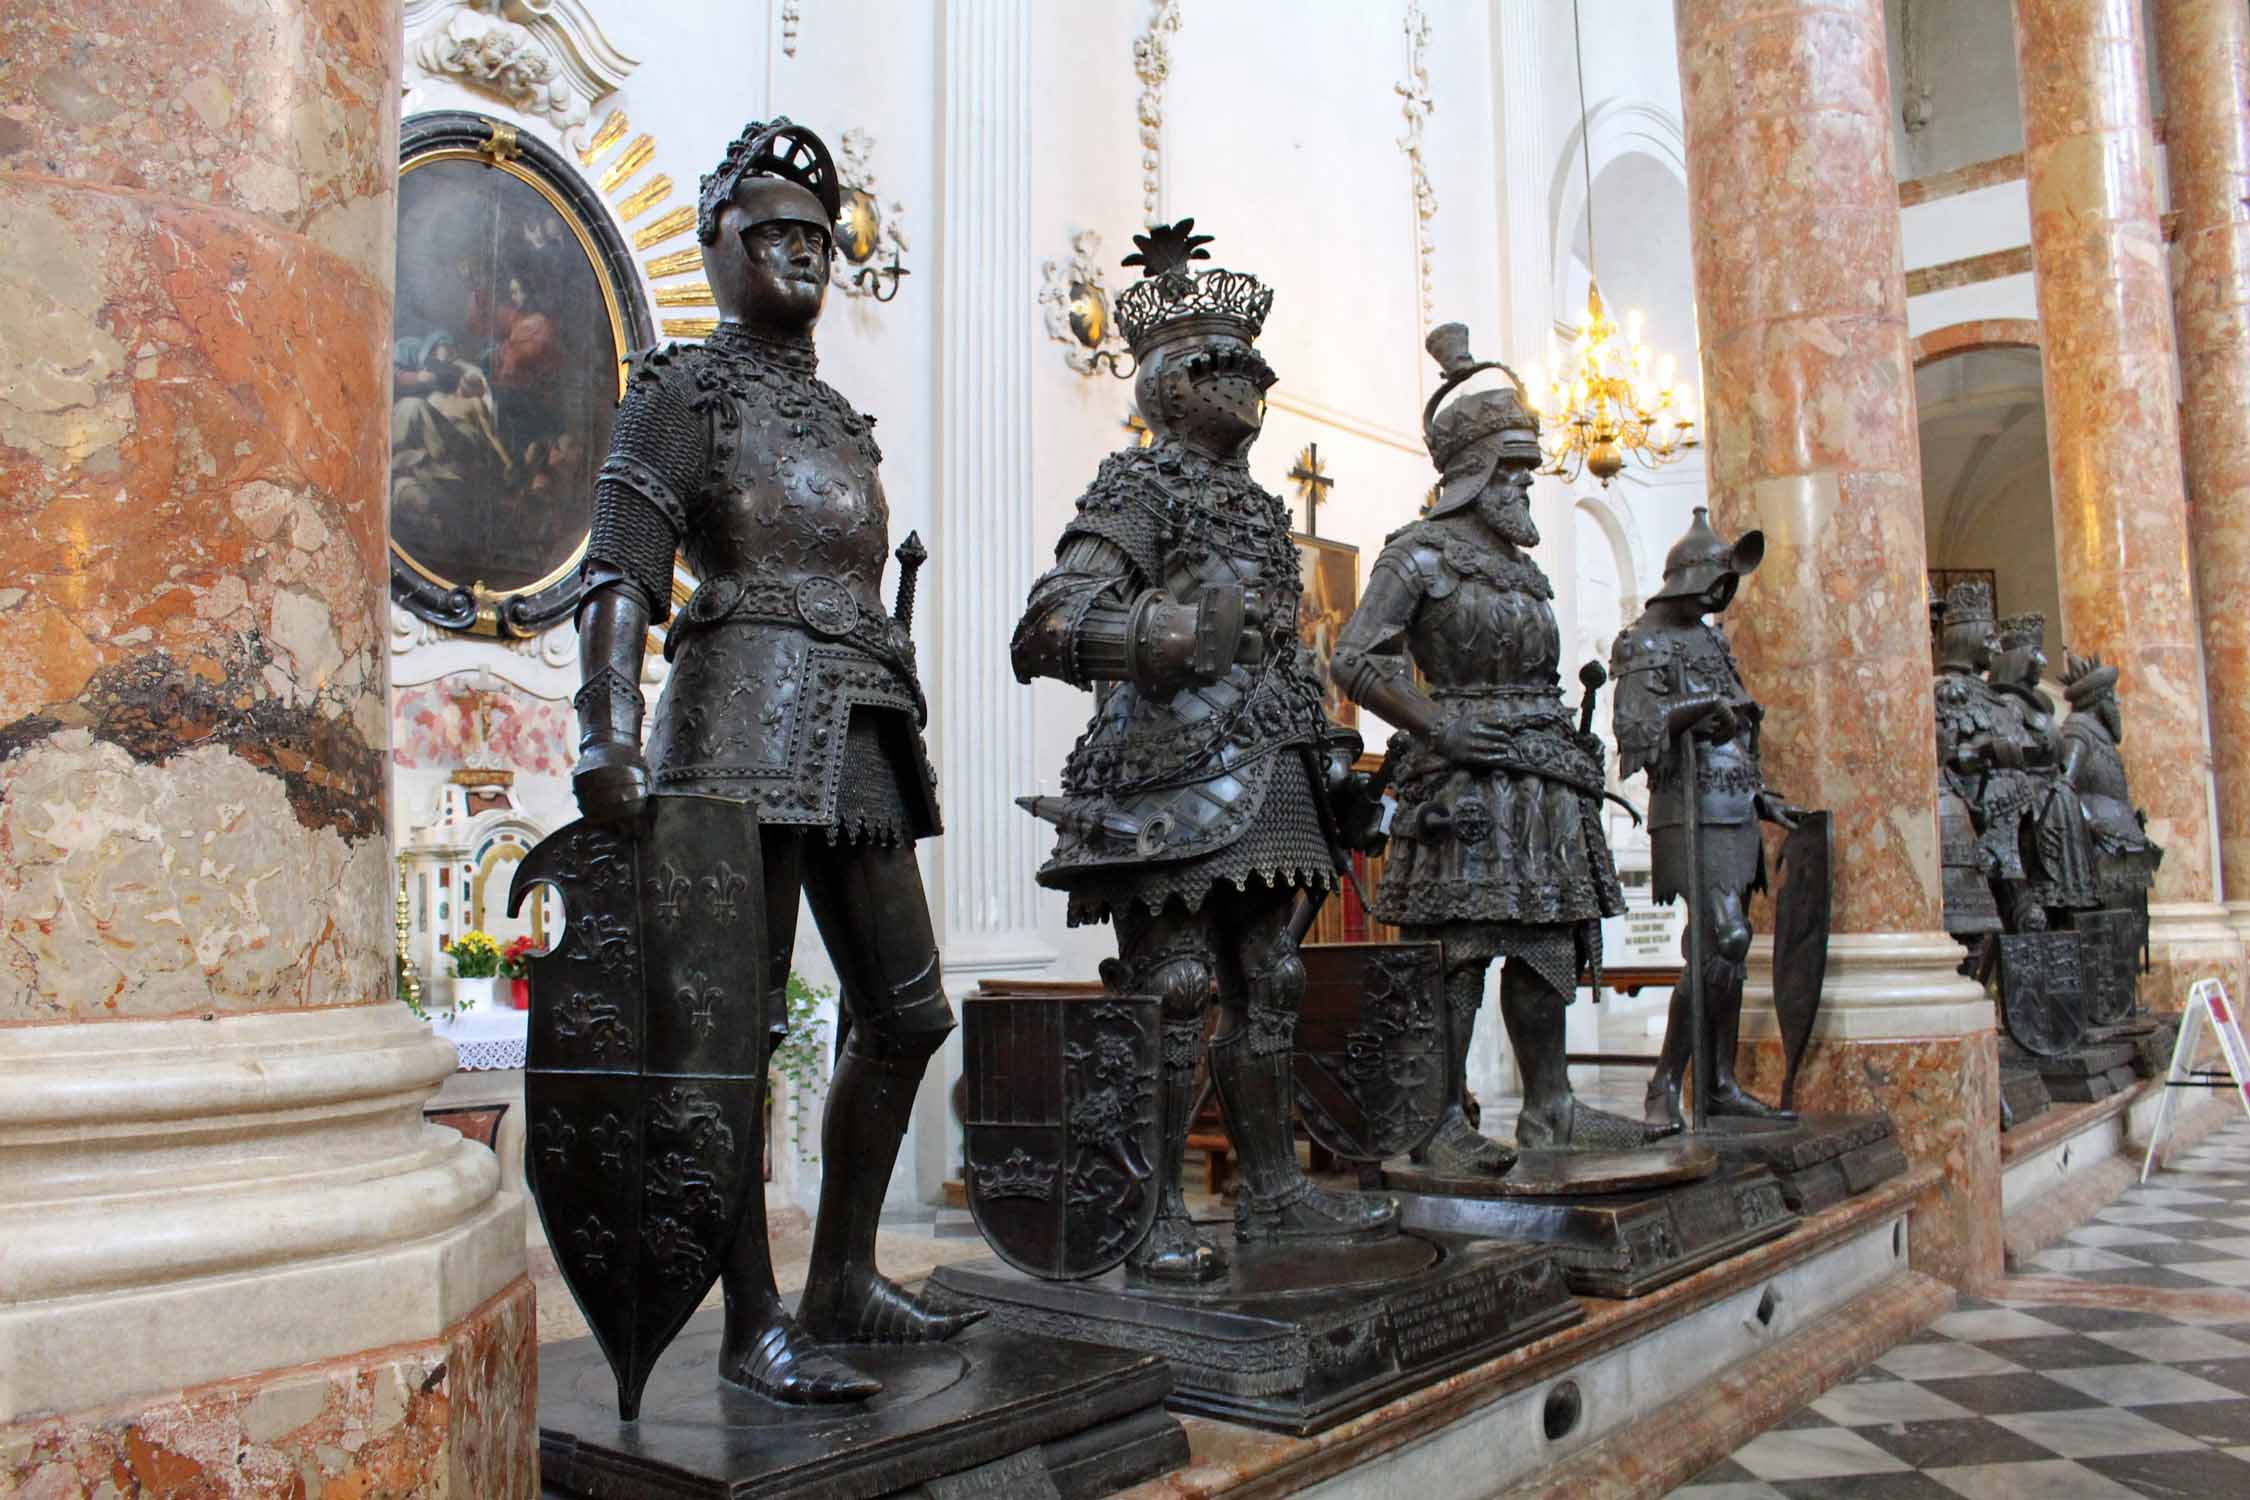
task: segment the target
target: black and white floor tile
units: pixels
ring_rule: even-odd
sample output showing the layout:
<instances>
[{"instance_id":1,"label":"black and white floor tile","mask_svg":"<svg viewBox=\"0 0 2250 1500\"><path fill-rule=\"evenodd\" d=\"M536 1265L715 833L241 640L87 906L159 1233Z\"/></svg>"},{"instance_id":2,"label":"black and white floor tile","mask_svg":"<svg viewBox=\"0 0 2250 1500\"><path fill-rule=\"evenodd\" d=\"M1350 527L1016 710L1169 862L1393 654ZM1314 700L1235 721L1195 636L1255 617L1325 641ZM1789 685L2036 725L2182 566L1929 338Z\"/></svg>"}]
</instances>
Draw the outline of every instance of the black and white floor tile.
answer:
<instances>
[{"instance_id":1,"label":"black and white floor tile","mask_svg":"<svg viewBox=\"0 0 2250 1500\"><path fill-rule=\"evenodd\" d=\"M2250 1496L2250 1122L2235 1122L2065 1237L1989 1300L1963 1297L1955 1311L1673 1493L1672 1500L2226 1500Z\"/></svg>"}]
</instances>

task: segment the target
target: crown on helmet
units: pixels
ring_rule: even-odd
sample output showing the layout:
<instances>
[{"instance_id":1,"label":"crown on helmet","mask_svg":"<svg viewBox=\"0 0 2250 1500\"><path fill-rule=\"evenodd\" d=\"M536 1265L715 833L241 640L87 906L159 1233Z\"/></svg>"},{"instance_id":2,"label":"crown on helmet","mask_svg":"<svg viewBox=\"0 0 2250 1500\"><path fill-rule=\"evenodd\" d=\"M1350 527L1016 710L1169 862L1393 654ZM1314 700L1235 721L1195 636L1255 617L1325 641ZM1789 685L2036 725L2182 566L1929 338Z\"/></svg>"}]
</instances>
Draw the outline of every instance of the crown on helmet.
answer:
<instances>
[{"instance_id":1,"label":"crown on helmet","mask_svg":"<svg viewBox=\"0 0 2250 1500\"><path fill-rule=\"evenodd\" d=\"M1995 618L1995 607L1991 585L1983 580L1966 580L1955 584L1948 590L1943 618L1947 629L1968 625L1992 625Z\"/></svg>"},{"instance_id":2,"label":"crown on helmet","mask_svg":"<svg viewBox=\"0 0 2250 1500\"><path fill-rule=\"evenodd\" d=\"M2063 679L2066 697L2074 711L2083 710L2105 700L2114 700L2119 674L2117 667L2103 664L2098 654L2082 657L2066 649L2066 665Z\"/></svg>"},{"instance_id":3,"label":"crown on helmet","mask_svg":"<svg viewBox=\"0 0 2250 1500\"><path fill-rule=\"evenodd\" d=\"M1998 620L1997 633L2001 649L2007 651L2044 647L2045 617L2041 612L2024 612Z\"/></svg>"},{"instance_id":4,"label":"crown on helmet","mask_svg":"<svg viewBox=\"0 0 2250 1500\"><path fill-rule=\"evenodd\" d=\"M772 178L774 190L764 202L750 204L756 222L786 219L816 224L832 236L841 205L841 188L832 157L818 134L780 115L769 123L752 121L728 147L718 169L700 179L696 232L701 243L709 245L717 240L719 218L745 179ZM794 188L811 195L826 220L814 221Z\"/></svg>"},{"instance_id":5,"label":"crown on helmet","mask_svg":"<svg viewBox=\"0 0 2250 1500\"><path fill-rule=\"evenodd\" d=\"M1273 301L1273 291L1252 275L1216 268L1199 272L1189 269L1192 261L1211 259L1204 247L1213 237L1193 234L1194 219L1189 217L1174 224L1154 226L1132 239L1137 249L1120 262L1125 267L1140 267L1144 278L1125 287L1116 296L1116 321L1136 356L1176 338L1201 333L1230 333L1248 342L1258 338Z\"/></svg>"}]
</instances>

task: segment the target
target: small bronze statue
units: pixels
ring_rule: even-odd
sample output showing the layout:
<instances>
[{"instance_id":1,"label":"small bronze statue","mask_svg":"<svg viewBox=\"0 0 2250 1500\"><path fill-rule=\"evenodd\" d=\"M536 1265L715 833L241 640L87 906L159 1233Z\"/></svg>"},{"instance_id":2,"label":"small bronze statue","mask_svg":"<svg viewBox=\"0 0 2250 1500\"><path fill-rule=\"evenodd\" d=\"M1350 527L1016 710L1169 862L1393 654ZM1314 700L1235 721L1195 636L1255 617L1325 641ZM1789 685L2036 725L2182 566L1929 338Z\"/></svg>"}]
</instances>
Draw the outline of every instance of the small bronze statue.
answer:
<instances>
[{"instance_id":1,"label":"small bronze statue","mask_svg":"<svg viewBox=\"0 0 2250 1500\"><path fill-rule=\"evenodd\" d=\"M1537 418L1514 388L1466 395L1441 412L1439 405L1472 375L1505 367L1471 356L1464 325L1446 324L1427 341L1445 377L1423 410L1424 435L1442 484L1427 516L1388 537L1357 610L1338 638L1331 671L1341 692L1404 730L1389 751L1398 808L1374 913L1413 940L1443 944L1453 1045L1448 1098L1438 1131L1414 1159L1448 1171L1505 1172L1515 1155L1471 1127L1465 1112L1466 1059L1489 965L1504 956L1500 1009L1526 1088L1515 1136L1517 1148L1625 1149L1661 1133L1578 1102L1567 1079L1564 1015L1583 969L1599 967L1601 919L1625 910L1603 826L1604 753L1584 721L1574 727L1559 686L1560 640L1548 578L1526 551L1540 540L1527 503L1533 474L1542 462Z\"/></svg>"},{"instance_id":2,"label":"small bronze statue","mask_svg":"<svg viewBox=\"0 0 2250 1500\"><path fill-rule=\"evenodd\" d=\"M925 713L907 622L881 607L879 585L891 550L873 421L817 377L813 333L828 287L840 187L825 144L810 130L782 118L748 127L702 184L697 231L721 322L705 344L660 348L636 359L598 484L578 623L584 686L576 697L582 747L573 789L589 821L663 831L644 809L673 797L719 798L755 812L763 870L721 870L708 890L668 878L661 848L639 851L667 910L709 896L721 913L762 908L770 949L762 975L748 962L709 977L689 1018L697 1030L779 1033L801 892L840 975L850 1032L836 1067L821 1136L825 1168L806 1290L793 1320L777 1295L757 1182L744 1194L721 1274L727 1303L720 1377L786 1402L865 1399L880 1387L818 1344L945 1340L977 1315L940 1315L876 1271L877 1218L925 1064L953 1027L913 842L939 831L934 784L918 735ZM669 619L675 551L702 581L671 626L664 652L674 663L644 756L640 676L648 628ZM749 1108L708 1128L754 1145L763 1133L762 1095ZM901 615L911 599L911 564L901 583Z\"/></svg>"},{"instance_id":3,"label":"small bronze statue","mask_svg":"<svg viewBox=\"0 0 2250 1500\"><path fill-rule=\"evenodd\" d=\"M1253 276L1221 269L1191 270L1206 241L1187 220L1134 237L1143 278L1117 296L1117 317L1137 359L1136 400L1154 441L1107 457L1057 546L1055 567L1035 583L1011 650L1018 679L1050 677L1098 692L1095 716L1064 767L1061 797L1024 798L1027 809L1058 825L1058 842L1038 879L1068 893L1071 923L1114 922L1120 956L1103 967L1114 992L1159 997L1163 1008L1156 1220L1125 1262L1135 1279L1195 1283L1224 1275L1228 1258L1191 1223L1180 1187L1184 1149L1197 1097L1208 1009L1216 1000L1220 1022L1207 1044L1212 1074L1244 1172L1235 1229L1242 1242L1313 1240L1391 1230L1398 1210L1388 1199L1318 1189L1297 1164L1292 1123L1292 1050L1305 977L1293 921L1303 899L1337 882L1339 842L1368 819L1352 763L1357 737L1333 732L1321 713L1321 689L1293 632L1301 588L1286 504L1254 481L1246 465L1274 373L1254 347L1273 297Z\"/></svg>"},{"instance_id":4,"label":"small bronze statue","mask_svg":"<svg viewBox=\"0 0 2250 1500\"><path fill-rule=\"evenodd\" d=\"M2044 616L2025 612L1998 621L1998 648L1987 674L1990 684L2015 704L2019 727L2020 760L2032 790L2032 802L2017 827L2022 846L2026 904L2037 908L2049 929L2069 924L2069 914L2098 906L2093 845L2081 800L2064 772L2065 746L2053 700L2039 686L2048 662L2042 650Z\"/></svg>"},{"instance_id":5,"label":"small bronze statue","mask_svg":"<svg viewBox=\"0 0 2250 1500\"><path fill-rule=\"evenodd\" d=\"M2147 836L2145 814L2134 806L2121 753L2122 721L2117 693L2118 669L2099 660L2066 652L2065 693L2073 711L2063 725L2063 774L2084 810L2094 851L2097 893L2101 906L2135 912L2142 944L2146 941L2148 895L2164 851Z\"/></svg>"},{"instance_id":6,"label":"small bronze statue","mask_svg":"<svg viewBox=\"0 0 2250 1500\"><path fill-rule=\"evenodd\" d=\"M1700 955L1703 1039L1711 1064L1708 1114L1766 1119L1788 1116L1742 1089L1734 1073L1750 939L1748 900L1768 883L1760 820L1794 831L1802 814L1766 787L1758 758L1762 707L1747 693L1725 634L1704 617L1722 614L1764 554L1763 534L1754 530L1729 543L1712 530L1705 507L1695 507L1691 527L1667 554L1662 586L1637 622L1617 637L1612 651L1613 726L1624 774L1647 773L1654 900L1691 898L1689 952ZM1693 1056L1695 1035L1690 984L1675 986L1661 1057L1645 1098L1649 1121L1680 1124L1682 1080ZM1684 761L1693 753L1695 785L1688 787Z\"/></svg>"}]
</instances>

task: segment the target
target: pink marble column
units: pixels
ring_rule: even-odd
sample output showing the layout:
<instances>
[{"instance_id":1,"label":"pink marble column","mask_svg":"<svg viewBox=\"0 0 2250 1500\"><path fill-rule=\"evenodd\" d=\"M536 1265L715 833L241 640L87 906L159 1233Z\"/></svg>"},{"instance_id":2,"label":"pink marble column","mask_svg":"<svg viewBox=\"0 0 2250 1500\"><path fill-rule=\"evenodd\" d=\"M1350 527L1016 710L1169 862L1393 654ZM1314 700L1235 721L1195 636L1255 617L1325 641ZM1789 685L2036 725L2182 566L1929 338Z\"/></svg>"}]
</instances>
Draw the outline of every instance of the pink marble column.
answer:
<instances>
[{"instance_id":1,"label":"pink marble column","mask_svg":"<svg viewBox=\"0 0 2250 1500\"><path fill-rule=\"evenodd\" d=\"M2136 797L2148 810L2150 832L2167 850L2151 901L2156 972L2143 989L2152 1006L2178 1010L2191 980L2216 973L2240 990L2243 949L2217 907L2211 831L2210 746L2192 586L2173 359L2173 315L2155 181L2155 157L2138 0L2015 0L2015 26L2063 615L2063 641L2117 666L2127 731L2124 749ZM2220 69L2219 59L2197 59L2196 69Z\"/></svg>"},{"instance_id":2,"label":"pink marble column","mask_svg":"<svg viewBox=\"0 0 2250 1500\"><path fill-rule=\"evenodd\" d=\"M2250 206L2250 12L2236 0L2156 0L2154 15L2158 59L2167 103L2168 178L2179 225L2173 303L2183 392L2183 448L2209 696L2210 733L2218 808L2220 873L2231 927L2250 932L2250 612L2242 604L2250 595Z\"/></svg>"},{"instance_id":3,"label":"pink marble column","mask_svg":"<svg viewBox=\"0 0 2250 1500\"><path fill-rule=\"evenodd\" d=\"M401 36L398 0L45 0L0 11L0 694L0 1324L0 1494L373 1492L533 1495L530 1394L536 1360L519 1203L500 1197L490 1155L422 1121L419 1105L453 1067L452 1049L392 1002L393 876L388 840L387 515L391 303Z\"/></svg>"},{"instance_id":4,"label":"pink marble column","mask_svg":"<svg viewBox=\"0 0 2250 1500\"><path fill-rule=\"evenodd\" d=\"M1830 984L1801 1096L1814 1108L1884 1108L1912 1156L1944 1166L1937 1202L1915 1220L1916 1262L1961 1284L1999 1271L1996 1047L1990 1002L1952 971L1960 951L1943 935L1935 815L1936 774L1919 454L1892 153L1882 0L1676 0L1714 521L1729 533L1763 528L1769 553L1725 618L1750 688L1767 707L1762 754L1769 781L1801 804L1833 810L1835 893ZM1769 1016L1745 1018L1755 1040L1741 1064L1770 1083L1778 1053Z\"/></svg>"}]
</instances>

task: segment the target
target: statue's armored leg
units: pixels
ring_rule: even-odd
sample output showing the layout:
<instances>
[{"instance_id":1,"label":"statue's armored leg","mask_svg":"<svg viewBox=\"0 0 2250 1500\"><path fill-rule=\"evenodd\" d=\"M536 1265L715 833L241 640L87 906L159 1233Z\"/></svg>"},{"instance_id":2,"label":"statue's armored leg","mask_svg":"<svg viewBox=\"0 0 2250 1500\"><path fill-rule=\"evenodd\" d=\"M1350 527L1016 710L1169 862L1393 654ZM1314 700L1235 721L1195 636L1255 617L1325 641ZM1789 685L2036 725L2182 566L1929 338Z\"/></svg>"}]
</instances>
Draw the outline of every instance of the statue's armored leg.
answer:
<instances>
[{"instance_id":1,"label":"statue's armored leg","mask_svg":"<svg viewBox=\"0 0 2250 1500\"><path fill-rule=\"evenodd\" d=\"M1690 993L1684 982L1672 987L1666 1026L1656 1066L1644 1098L1644 1121L1650 1125L1678 1128L1683 1124L1682 1099L1683 1080L1692 1057L1693 1009Z\"/></svg>"},{"instance_id":2,"label":"statue's armored leg","mask_svg":"<svg viewBox=\"0 0 2250 1500\"><path fill-rule=\"evenodd\" d=\"M1153 918L1140 909L1120 910L1116 918L1122 955L1117 981L1135 993L1155 996L1162 1004L1162 1062L1159 1157L1153 1167L1160 1202L1151 1232L1127 1257L1129 1274L1157 1281L1201 1283L1225 1275L1228 1262L1224 1253L1196 1230L1184 1200L1183 1179L1185 1144L1199 1100L1200 1064L1208 1011L1216 990L1209 921L1173 906Z\"/></svg>"},{"instance_id":3,"label":"statue's armored leg","mask_svg":"<svg viewBox=\"0 0 2250 1500\"><path fill-rule=\"evenodd\" d=\"M1446 964L1445 990L1450 1036L1446 1101L1437 1130L1429 1142L1412 1153L1412 1159L1451 1172L1506 1172L1514 1163L1514 1151L1480 1134L1468 1121L1465 1106L1467 1091L1467 1065L1476 1019L1482 1006L1489 958L1477 957Z\"/></svg>"},{"instance_id":4,"label":"statue's armored leg","mask_svg":"<svg viewBox=\"0 0 2250 1500\"><path fill-rule=\"evenodd\" d=\"M1782 1120L1794 1118L1794 1111L1781 1111L1745 1091L1736 1078L1735 1067L1746 974L1746 959L1751 939L1741 891L1728 890L1708 893L1714 908L1705 968L1706 1018L1713 1058L1713 1089L1707 1112L1713 1115Z\"/></svg>"},{"instance_id":5,"label":"statue's armored leg","mask_svg":"<svg viewBox=\"0 0 2250 1500\"><path fill-rule=\"evenodd\" d=\"M942 1314L877 1272L874 1248L882 1207L927 1063L953 1028L918 867L910 848L855 844L827 852L805 881L812 911L843 982L844 999L854 1022L831 1084L822 1132L824 1171L806 1287L798 1311L806 1330L830 1342L889 1343L943 1341L984 1316L981 1312Z\"/></svg>"},{"instance_id":6,"label":"statue's armored leg","mask_svg":"<svg viewBox=\"0 0 2250 1500\"><path fill-rule=\"evenodd\" d=\"M1295 1150L1293 1055L1297 1020L1305 985L1305 969L1287 925L1293 902L1271 896L1240 908L1234 961L1222 970L1220 1032L1210 1044L1213 1073L1232 1139L1242 1160L1244 1183L1236 1211L1238 1238L1247 1241L1319 1239L1384 1231L1395 1226L1400 1212L1396 1199L1361 1193L1335 1193L1318 1188L1300 1167Z\"/></svg>"},{"instance_id":7,"label":"statue's armored leg","mask_svg":"<svg viewBox=\"0 0 2250 1500\"><path fill-rule=\"evenodd\" d=\"M1512 956L1503 969L1501 1000L1503 1016L1525 1085L1525 1100L1515 1129L1518 1149L1626 1150L1637 1147L1670 1130L1606 1113L1576 1100L1568 1079L1564 997L1527 962Z\"/></svg>"},{"instance_id":8,"label":"statue's armored leg","mask_svg":"<svg viewBox=\"0 0 2250 1500\"><path fill-rule=\"evenodd\" d=\"M789 1316L775 1288L762 1188L752 1184L723 1274L725 1317L719 1372L723 1380L790 1403L827 1403L862 1400L881 1391L881 1383L819 1349L817 1341ZM795 834L768 832L764 841L765 892L772 967L769 995L786 982L798 908L801 839ZM753 1122L764 1121L765 1085L762 1071ZM770 1015L752 1018L762 1031L769 1017L784 1014L770 998Z\"/></svg>"}]
</instances>

